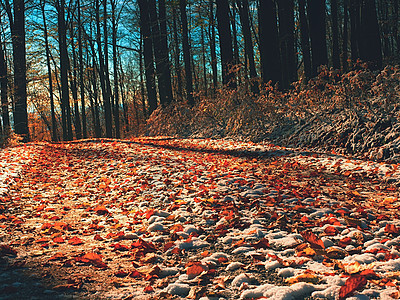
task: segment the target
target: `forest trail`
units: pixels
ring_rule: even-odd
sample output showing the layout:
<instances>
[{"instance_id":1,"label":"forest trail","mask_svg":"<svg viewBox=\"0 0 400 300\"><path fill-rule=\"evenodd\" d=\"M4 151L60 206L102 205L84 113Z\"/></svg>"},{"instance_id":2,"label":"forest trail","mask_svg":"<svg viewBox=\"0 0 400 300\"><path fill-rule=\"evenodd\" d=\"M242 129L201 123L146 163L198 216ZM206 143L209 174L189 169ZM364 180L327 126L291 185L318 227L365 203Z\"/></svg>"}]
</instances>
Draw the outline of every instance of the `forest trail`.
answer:
<instances>
[{"instance_id":1,"label":"forest trail","mask_svg":"<svg viewBox=\"0 0 400 300\"><path fill-rule=\"evenodd\" d=\"M357 293L371 299L382 297L400 298L400 231L397 165L355 160L335 155L312 153L261 144L232 142L224 140L199 140L157 138L151 139L87 141L55 144L43 143L2 150L2 195L0 205L0 299L247 299L263 297L274 299L326 299L345 298Z\"/></svg>"}]
</instances>

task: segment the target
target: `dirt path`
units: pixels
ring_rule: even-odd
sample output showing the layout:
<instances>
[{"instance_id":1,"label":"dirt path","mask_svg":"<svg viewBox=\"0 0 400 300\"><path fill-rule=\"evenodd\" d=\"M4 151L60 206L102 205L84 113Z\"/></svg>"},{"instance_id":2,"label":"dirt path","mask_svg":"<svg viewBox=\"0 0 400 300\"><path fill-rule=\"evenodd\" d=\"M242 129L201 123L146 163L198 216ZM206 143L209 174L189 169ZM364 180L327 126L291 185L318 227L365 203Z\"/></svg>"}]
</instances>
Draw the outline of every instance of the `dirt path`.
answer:
<instances>
[{"instance_id":1,"label":"dirt path","mask_svg":"<svg viewBox=\"0 0 400 300\"><path fill-rule=\"evenodd\" d=\"M267 297L280 300L279 295L335 299L347 284L347 279L359 276L366 279L358 285L360 293L371 299L386 295L395 297L399 285L400 259L398 197L396 182L388 183L376 168L364 169L357 165L344 168L345 159L334 158L329 166L320 163L317 156L303 155L271 146L267 152L247 151L235 144L174 140L138 140L129 143L115 141L36 145L37 154L2 200L4 208L0 215L2 272L0 279L0 299L169 299L210 297L228 299ZM368 275L359 275L366 270L373 272Z\"/></svg>"}]
</instances>

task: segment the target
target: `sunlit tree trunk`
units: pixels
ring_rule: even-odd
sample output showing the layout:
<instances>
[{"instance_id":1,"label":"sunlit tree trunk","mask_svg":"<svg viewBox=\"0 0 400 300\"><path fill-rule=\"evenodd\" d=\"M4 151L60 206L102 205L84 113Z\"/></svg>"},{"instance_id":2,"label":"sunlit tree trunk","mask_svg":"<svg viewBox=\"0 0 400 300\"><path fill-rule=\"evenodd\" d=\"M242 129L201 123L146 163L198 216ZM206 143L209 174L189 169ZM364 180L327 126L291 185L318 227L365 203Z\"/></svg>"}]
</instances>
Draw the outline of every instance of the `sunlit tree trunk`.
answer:
<instances>
[{"instance_id":1,"label":"sunlit tree trunk","mask_svg":"<svg viewBox=\"0 0 400 300\"><path fill-rule=\"evenodd\" d=\"M43 0L41 2L41 8L43 20L43 27L45 43L46 61L48 75L49 89L50 104L51 114L51 133L52 141L58 141L57 126L55 111L54 99L53 86L53 82L51 66L50 57L50 50L48 38L48 33L46 17L45 10L45 1Z\"/></svg>"},{"instance_id":2,"label":"sunlit tree trunk","mask_svg":"<svg viewBox=\"0 0 400 300\"><path fill-rule=\"evenodd\" d=\"M79 70L79 74L80 96L81 103L82 119L82 130L83 138L87 138L87 129L86 106L85 102L84 75L83 53L82 38L82 27L83 25L81 21L81 7L80 0L77 0L78 12L77 16L78 20L78 48Z\"/></svg>"},{"instance_id":3,"label":"sunlit tree trunk","mask_svg":"<svg viewBox=\"0 0 400 300\"><path fill-rule=\"evenodd\" d=\"M58 37L59 41L60 61L61 100L62 123L63 133L63 140L73 140L72 125L71 112L69 98L68 75L68 58L66 38L66 29L67 31L65 20L65 0L57 0L56 5L58 16Z\"/></svg>"},{"instance_id":4,"label":"sunlit tree trunk","mask_svg":"<svg viewBox=\"0 0 400 300\"><path fill-rule=\"evenodd\" d=\"M100 11L99 13L100 5L99 0L95 0L95 10L96 26L97 30L96 39L98 51L99 65L99 74L104 106L105 123L106 133L106 137L111 138L112 136L112 126L111 105L111 98L109 84L107 84L107 75L108 73L106 69L106 60L104 60L102 48L101 43L101 39L100 16Z\"/></svg>"},{"instance_id":5,"label":"sunlit tree trunk","mask_svg":"<svg viewBox=\"0 0 400 300\"><path fill-rule=\"evenodd\" d=\"M70 37L72 48L72 65L70 59L69 62L69 70L70 86L72 94L74 111L74 121L76 138L81 140L82 136L82 129L80 119L80 117L78 99L77 78L77 74L76 55L75 48L74 33L73 22L70 22Z\"/></svg>"}]
</instances>

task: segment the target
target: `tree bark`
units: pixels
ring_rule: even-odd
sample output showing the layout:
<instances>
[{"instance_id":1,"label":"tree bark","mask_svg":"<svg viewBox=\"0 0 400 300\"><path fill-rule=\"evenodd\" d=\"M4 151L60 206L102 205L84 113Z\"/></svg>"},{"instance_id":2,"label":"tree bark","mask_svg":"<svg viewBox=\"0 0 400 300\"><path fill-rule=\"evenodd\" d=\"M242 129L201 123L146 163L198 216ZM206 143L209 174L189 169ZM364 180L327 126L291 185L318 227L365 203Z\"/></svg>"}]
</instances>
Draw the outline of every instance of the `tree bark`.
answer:
<instances>
[{"instance_id":1,"label":"tree bark","mask_svg":"<svg viewBox=\"0 0 400 300\"><path fill-rule=\"evenodd\" d=\"M82 37L82 27L83 25L81 21L81 7L80 0L78 0L77 4L78 8L78 12L77 16L78 20L78 48L79 70L79 74L80 96L81 103L82 119L82 130L83 138L87 138L87 129L86 106L85 102L84 75L83 52Z\"/></svg>"},{"instance_id":2,"label":"tree bark","mask_svg":"<svg viewBox=\"0 0 400 300\"><path fill-rule=\"evenodd\" d=\"M274 85L281 81L281 69L278 34L275 2L272 0L260 0L259 11L259 40L260 46L259 48L261 59L262 78L265 83L271 82Z\"/></svg>"},{"instance_id":3,"label":"tree bark","mask_svg":"<svg viewBox=\"0 0 400 300\"><path fill-rule=\"evenodd\" d=\"M150 116L157 107L157 97L155 83L154 58L153 60L153 43L151 37L149 10L147 0L136 0L139 6L140 12L140 28L141 34L143 41L143 50L145 70L146 83L147 95L149 108L148 112Z\"/></svg>"},{"instance_id":4,"label":"tree bark","mask_svg":"<svg viewBox=\"0 0 400 300\"><path fill-rule=\"evenodd\" d=\"M8 95L8 81L7 66L7 62L5 54L5 52L3 49L3 44L1 40L1 34L0 36L0 82L1 96L0 94L1 100L2 119L3 123L3 134L7 134L9 132L10 128L9 108Z\"/></svg>"},{"instance_id":5,"label":"tree bark","mask_svg":"<svg viewBox=\"0 0 400 300\"><path fill-rule=\"evenodd\" d=\"M367 62L369 67L373 70L382 68L382 49L377 16L376 8L374 0L362 0L361 7L361 14L360 47L359 46L361 60Z\"/></svg>"},{"instance_id":6,"label":"tree bark","mask_svg":"<svg viewBox=\"0 0 400 300\"><path fill-rule=\"evenodd\" d=\"M253 44L250 26L249 17L249 7L248 0L241 0L243 1L238 0L237 3L239 10L240 21L244 39L245 49L245 55L247 58L249 66L250 82L251 92L255 94L259 92L258 84L256 79L257 77L257 73L255 65L254 55L253 48Z\"/></svg>"},{"instance_id":7,"label":"tree bark","mask_svg":"<svg viewBox=\"0 0 400 300\"><path fill-rule=\"evenodd\" d=\"M323 65L328 65L327 47L326 40L326 23L325 0L308 0L308 9L310 36L311 40L312 60L312 75L315 76L318 74L318 68Z\"/></svg>"},{"instance_id":8,"label":"tree bark","mask_svg":"<svg viewBox=\"0 0 400 300\"><path fill-rule=\"evenodd\" d=\"M344 0L344 4L343 9L344 13L343 18L343 29L342 48L342 66L345 73L348 69L348 0Z\"/></svg>"},{"instance_id":9,"label":"tree bark","mask_svg":"<svg viewBox=\"0 0 400 300\"><path fill-rule=\"evenodd\" d=\"M111 98L109 84L107 84L107 75L108 73L106 69L106 61L104 60L101 43L100 13L99 10L100 7L99 0L95 0L95 10L96 26L97 30L96 39L98 51L99 65L99 75L103 98L104 108L105 121L106 133L106 137L111 138L112 136L112 127L111 104Z\"/></svg>"},{"instance_id":10,"label":"tree bark","mask_svg":"<svg viewBox=\"0 0 400 300\"><path fill-rule=\"evenodd\" d=\"M214 2L213 0L209 0L209 35L210 47L211 65L212 69L213 87L213 93L216 93L215 92L218 87L218 73L217 66L216 45L216 39L215 28L214 7Z\"/></svg>"},{"instance_id":11,"label":"tree bark","mask_svg":"<svg viewBox=\"0 0 400 300\"><path fill-rule=\"evenodd\" d=\"M230 88L236 88L235 75L231 70L234 63L233 51L232 44L232 38L230 25L229 8L229 4L228 0L218 0L217 3L217 8L216 13L218 25L217 27L219 35L220 47L221 60L222 74L222 80L223 84Z\"/></svg>"},{"instance_id":12,"label":"tree bark","mask_svg":"<svg viewBox=\"0 0 400 300\"><path fill-rule=\"evenodd\" d=\"M338 17L338 5L337 0L331 0L331 8L332 28L332 58L333 68L336 69L340 69L340 61L339 48Z\"/></svg>"},{"instance_id":13,"label":"tree bark","mask_svg":"<svg viewBox=\"0 0 400 300\"><path fill-rule=\"evenodd\" d=\"M45 12L45 0L41 1L41 8L43 20L43 26L45 43L46 61L48 75L49 89L50 104L51 114L51 133L52 141L58 141L57 125L55 111L54 98L53 87L53 83L51 67L50 56L50 50L48 38L48 33L46 17Z\"/></svg>"},{"instance_id":14,"label":"tree bark","mask_svg":"<svg viewBox=\"0 0 400 300\"><path fill-rule=\"evenodd\" d=\"M71 112L69 98L68 75L68 58L66 38L66 34L65 11L65 0L59 0L56 2L58 17L58 36L59 40L60 62L60 70L61 92L61 104L62 120L63 136L63 140L68 141L73 139L72 127Z\"/></svg>"},{"instance_id":15,"label":"tree bark","mask_svg":"<svg viewBox=\"0 0 400 300\"><path fill-rule=\"evenodd\" d=\"M13 0L14 5L13 9L14 13L14 18L11 26L12 36L13 52L14 74L14 99L15 103L14 110L14 125L15 133L23 137L23 142L27 142L30 140L29 135L27 105L27 94L26 87L27 83L26 78L26 59L25 36L25 5L24 0Z\"/></svg>"},{"instance_id":16,"label":"tree bark","mask_svg":"<svg viewBox=\"0 0 400 300\"><path fill-rule=\"evenodd\" d=\"M302 52L303 56L304 74L304 75L307 82L312 76L311 58L310 49L309 27L306 15L306 5L305 0L299 0L299 8L300 30L300 35Z\"/></svg>"},{"instance_id":17,"label":"tree bark","mask_svg":"<svg viewBox=\"0 0 400 300\"><path fill-rule=\"evenodd\" d=\"M180 14L181 15L182 37L183 50L184 62L186 82L186 95L189 105L192 106L194 105L193 86L191 59L189 39L188 32L188 24L186 10L186 0L179 0Z\"/></svg>"},{"instance_id":18,"label":"tree bark","mask_svg":"<svg viewBox=\"0 0 400 300\"><path fill-rule=\"evenodd\" d=\"M174 61L175 67L174 65L176 76L176 88L177 86L176 94L177 98L182 98L182 78L181 71L180 56L180 52L178 35L177 22L176 17L177 19L177 13L174 5L173 7L172 17L173 27L174 47Z\"/></svg>"},{"instance_id":19,"label":"tree bark","mask_svg":"<svg viewBox=\"0 0 400 300\"><path fill-rule=\"evenodd\" d=\"M294 35L294 0L278 0L279 16L279 23L280 45L281 54L282 74L282 88L286 89L289 88L291 82L295 81L297 78L297 63L295 54Z\"/></svg>"},{"instance_id":20,"label":"tree bark","mask_svg":"<svg viewBox=\"0 0 400 300\"><path fill-rule=\"evenodd\" d=\"M117 56L118 58L117 41L117 21L115 12L116 6L116 0L111 0L111 6L112 12L111 10L112 28L112 37L113 57L113 61L114 83L114 109L113 111L114 115L115 131L115 135L118 140L121 136L120 128L119 105L119 86L118 67L118 63Z\"/></svg>"}]
</instances>

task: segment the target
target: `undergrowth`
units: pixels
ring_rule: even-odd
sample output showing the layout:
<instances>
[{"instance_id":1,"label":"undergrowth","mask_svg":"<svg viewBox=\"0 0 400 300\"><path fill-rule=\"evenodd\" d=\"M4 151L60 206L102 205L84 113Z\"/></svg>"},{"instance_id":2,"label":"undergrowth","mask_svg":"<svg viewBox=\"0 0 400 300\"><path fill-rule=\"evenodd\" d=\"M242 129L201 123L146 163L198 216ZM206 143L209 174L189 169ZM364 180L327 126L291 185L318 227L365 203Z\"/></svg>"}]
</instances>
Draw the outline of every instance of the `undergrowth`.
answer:
<instances>
[{"instance_id":1,"label":"undergrowth","mask_svg":"<svg viewBox=\"0 0 400 300\"><path fill-rule=\"evenodd\" d=\"M291 146L307 146L327 148L337 146L344 149L344 152L355 153L382 146L385 141L378 141L371 145L358 148L355 144L349 145L349 140L354 130L363 130L368 133L365 138L398 122L400 118L399 109L400 87L400 66L388 66L381 71L371 71L360 64L353 70L343 74L336 70L323 68L317 77L310 80L306 83L300 81L293 83L289 91L281 91L268 84L263 86L259 95L255 96L248 92L244 86L233 90L225 88L219 90L212 96L198 95L195 107L183 102L176 102L165 108L158 108L148 120L147 135L164 135L182 137L232 138L246 140L259 141L268 139ZM321 136L313 137L313 126L322 131ZM389 123L376 129L376 123ZM344 129L339 127L350 122L349 128Z\"/></svg>"}]
</instances>

